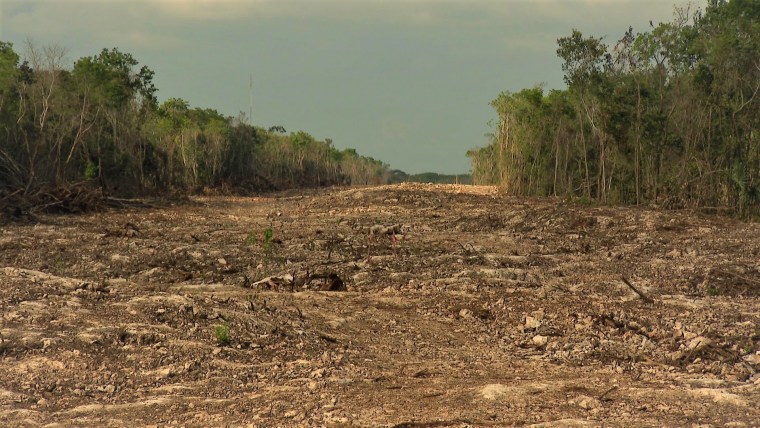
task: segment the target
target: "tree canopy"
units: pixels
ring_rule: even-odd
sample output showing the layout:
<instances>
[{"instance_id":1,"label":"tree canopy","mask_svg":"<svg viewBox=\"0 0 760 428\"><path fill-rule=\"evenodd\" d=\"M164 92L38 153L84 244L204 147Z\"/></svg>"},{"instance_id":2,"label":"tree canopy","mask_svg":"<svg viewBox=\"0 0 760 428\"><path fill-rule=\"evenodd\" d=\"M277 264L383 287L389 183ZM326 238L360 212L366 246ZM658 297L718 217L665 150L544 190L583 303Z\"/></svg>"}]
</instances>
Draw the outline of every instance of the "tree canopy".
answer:
<instances>
[{"instance_id":1,"label":"tree canopy","mask_svg":"<svg viewBox=\"0 0 760 428\"><path fill-rule=\"evenodd\" d=\"M78 59L70 69L61 65L65 50L55 46L40 48L30 45L24 62L11 43L0 41L0 202L33 201L41 195L49 195L58 200L75 188L96 189L105 194L126 195L173 192L195 192L208 187L244 190L270 190L301 186L320 186L336 184L365 184L386 182L390 175L387 165L349 149L337 150L330 140L320 141L303 131L288 134L282 126L255 127L243 117L226 117L213 109L195 107L182 98L174 97L158 103L153 71L131 55L116 48L102 50L99 54Z\"/></svg>"},{"instance_id":2,"label":"tree canopy","mask_svg":"<svg viewBox=\"0 0 760 428\"><path fill-rule=\"evenodd\" d=\"M760 3L747 0L710 0L704 11L688 6L675 8L673 21L655 25L647 32L635 33L631 27L614 43L573 30L571 35L558 39L557 54L562 61L566 89L546 91L542 86L501 94L491 103L500 118L489 146L469 150L474 182L500 184L511 194L579 197L614 203L652 203L668 207L701 207L730 210L741 215L760 214L760 35Z\"/></svg>"}]
</instances>

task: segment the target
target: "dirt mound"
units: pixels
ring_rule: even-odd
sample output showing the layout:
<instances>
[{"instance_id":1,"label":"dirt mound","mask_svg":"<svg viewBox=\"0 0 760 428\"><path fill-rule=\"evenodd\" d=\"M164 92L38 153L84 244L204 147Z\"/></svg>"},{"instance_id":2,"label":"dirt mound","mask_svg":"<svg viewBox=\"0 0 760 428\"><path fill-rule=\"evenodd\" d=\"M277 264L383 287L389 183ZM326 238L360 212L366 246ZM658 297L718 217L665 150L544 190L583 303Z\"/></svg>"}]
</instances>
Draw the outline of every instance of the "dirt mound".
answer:
<instances>
[{"instance_id":1,"label":"dirt mound","mask_svg":"<svg viewBox=\"0 0 760 428\"><path fill-rule=\"evenodd\" d=\"M11 425L117 426L153 425L214 426L629 426L754 425L760 418L760 226L723 218L631 208L585 207L551 199L505 198L489 187L408 184L252 198L204 197L189 204L151 209L129 209L74 216L39 215L35 222L11 224L0 229L0 356L0 420Z\"/></svg>"}]
</instances>

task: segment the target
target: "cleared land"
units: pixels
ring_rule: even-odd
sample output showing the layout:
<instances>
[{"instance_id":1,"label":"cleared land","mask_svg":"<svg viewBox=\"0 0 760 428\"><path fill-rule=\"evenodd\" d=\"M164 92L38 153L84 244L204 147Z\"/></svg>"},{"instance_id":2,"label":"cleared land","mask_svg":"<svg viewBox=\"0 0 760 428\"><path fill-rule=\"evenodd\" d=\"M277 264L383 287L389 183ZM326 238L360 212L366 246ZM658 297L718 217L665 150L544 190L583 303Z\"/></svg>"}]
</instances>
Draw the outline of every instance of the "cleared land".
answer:
<instances>
[{"instance_id":1,"label":"cleared land","mask_svg":"<svg viewBox=\"0 0 760 428\"><path fill-rule=\"evenodd\" d=\"M250 198L200 198L187 205L117 211L75 216L42 216L34 222L6 224L0 230L0 420L7 425L115 426L156 425L219 426L617 426L757 426L760 412L760 226L719 217L631 208L587 207L552 199L519 199L500 196L491 187L400 185Z\"/></svg>"}]
</instances>

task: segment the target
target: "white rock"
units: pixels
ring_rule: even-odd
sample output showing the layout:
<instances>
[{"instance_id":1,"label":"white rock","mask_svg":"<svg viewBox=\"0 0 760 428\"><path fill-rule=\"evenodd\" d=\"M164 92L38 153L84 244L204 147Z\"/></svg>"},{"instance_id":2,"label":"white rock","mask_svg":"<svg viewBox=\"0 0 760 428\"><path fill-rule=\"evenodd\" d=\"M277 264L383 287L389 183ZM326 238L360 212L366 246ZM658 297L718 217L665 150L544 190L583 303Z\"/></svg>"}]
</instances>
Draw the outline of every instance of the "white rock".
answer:
<instances>
[{"instance_id":1,"label":"white rock","mask_svg":"<svg viewBox=\"0 0 760 428\"><path fill-rule=\"evenodd\" d=\"M338 318L334 318L327 321L326 324L335 329L337 329L343 326L347 323L347 319L339 317Z\"/></svg>"},{"instance_id":2,"label":"white rock","mask_svg":"<svg viewBox=\"0 0 760 428\"><path fill-rule=\"evenodd\" d=\"M697 336L688 343L688 349L692 351L698 351L713 344L711 340L705 337L701 336Z\"/></svg>"},{"instance_id":3,"label":"white rock","mask_svg":"<svg viewBox=\"0 0 760 428\"><path fill-rule=\"evenodd\" d=\"M499 399L504 396L514 392L514 389L502 384L490 384L483 387L480 392L483 398L489 400L495 400Z\"/></svg>"},{"instance_id":4,"label":"white rock","mask_svg":"<svg viewBox=\"0 0 760 428\"><path fill-rule=\"evenodd\" d=\"M595 409L601 407L601 402L597 398L586 396L579 396L575 401L579 407L585 410L590 410Z\"/></svg>"},{"instance_id":5,"label":"white rock","mask_svg":"<svg viewBox=\"0 0 760 428\"><path fill-rule=\"evenodd\" d=\"M541 320L529 315L526 315L524 325L525 329L535 329L539 328L542 324Z\"/></svg>"},{"instance_id":6,"label":"white rock","mask_svg":"<svg viewBox=\"0 0 760 428\"><path fill-rule=\"evenodd\" d=\"M119 254L113 254L110 256L110 260L114 262L118 262L123 263L129 262L131 260L130 257Z\"/></svg>"},{"instance_id":7,"label":"white rock","mask_svg":"<svg viewBox=\"0 0 760 428\"><path fill-rule=\"evenodd\" d=\"M352 276L352 279L356 285L363 282L369 279L370 275L368 272L360 272Z\"/></svg>"},{"instance_id":8,"label":"white rock","mask_svg":"<svg viewBox=\"0 0 760 428\"><path fill-rule=\"evenodd\" d=\"M756 354L751 354L744 357L745 361L753 365L760 366L760 353L754 353Z\"/></svg>"}]
</instances>

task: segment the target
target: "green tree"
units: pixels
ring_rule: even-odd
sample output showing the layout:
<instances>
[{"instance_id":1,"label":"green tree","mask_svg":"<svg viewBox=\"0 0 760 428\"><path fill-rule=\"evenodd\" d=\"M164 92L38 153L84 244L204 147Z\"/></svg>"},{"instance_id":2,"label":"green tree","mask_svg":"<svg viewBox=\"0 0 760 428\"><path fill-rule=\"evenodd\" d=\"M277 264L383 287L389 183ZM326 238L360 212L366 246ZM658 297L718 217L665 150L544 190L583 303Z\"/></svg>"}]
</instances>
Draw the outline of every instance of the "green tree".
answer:
<instances>
[{"instance_id":1,"label":"green tree","mask_svg":"<svg viewBox=\"0 0 760 428\"><path fill-rule=\"evenodd\" d=\"M612 65L612 59L602 38L589 37L584 38L580 31L574 29L570 36L558 39L557 55L564 61L562 67L565 74L564 79L577 101L576 114L580 124L580 138L583 145L585 181L585 192L587 197L595 196L603 200L607 199L608 179L608 148L610 137L604 128L606 117L604 116L603 101L609 94L609 82L605 73ZM597 161L594 165L591 160L595 154ZM593 175L597 176L595 180L591 179Z\"/></svg>"},{"instance_id":2,"label":"green tree","mask_svg":"<svg viewBox=\"0 0 760 428\"><path fill-rule=\"evenodd\" d=\"M135 101L147 107L156 107L156 89L152 81L155 73L146 66L142 66L138 71L134 69L140 63L130 54L121 52L116 48L112 49L103 49L99 55L81 58L74 63L73 75L80 78L82 82L94 91L101 97L105 105L112 107L122 107L126 104Z\"/></svg>"},{"instance_id":3,"label":"green tree","mask_svg":"<svg viewBox=\"0 0 760 428\"><path fill-rule=\"evenodd\" d=\"M630 27L610 50L601 38L586 37L578 30L558 40L557 54L563 61L567 89L544 94L533 89L501 94L492 104L499 114L498 127L488 147L469 151L475 182L500 182L515 194L549 194L593 197L604 201L630 203L652 202L670 207L707 207L727 208L742 215L760 212L760 69L760 3L746 0L710 0L704 12L689 6L677 7L672 21L653 26L649 32L635 33Z\"/></svg>"}]
</instances>

